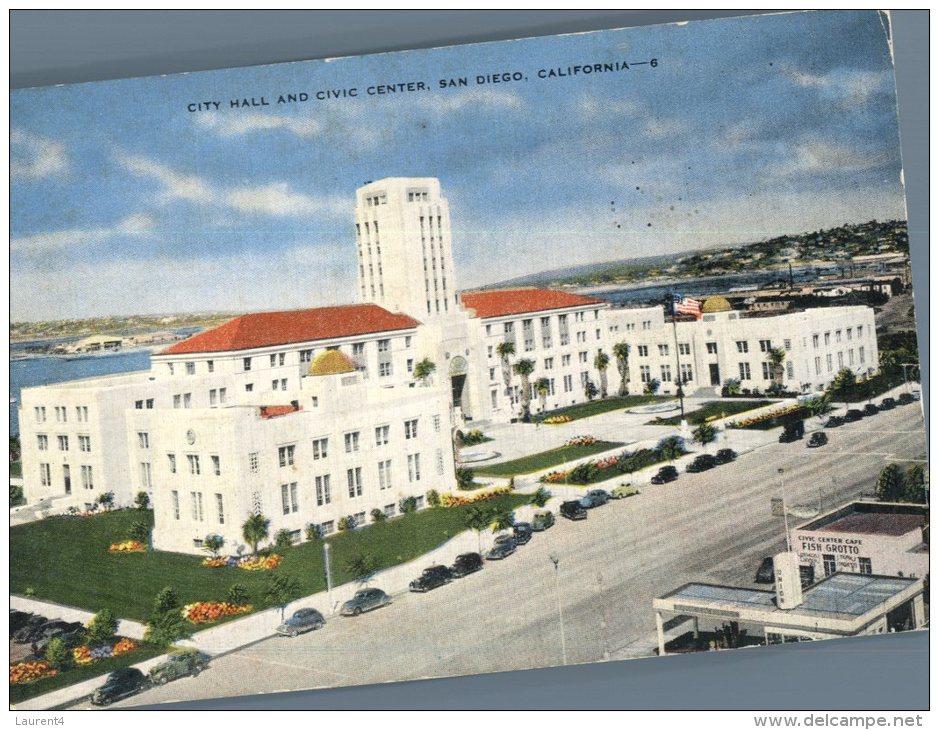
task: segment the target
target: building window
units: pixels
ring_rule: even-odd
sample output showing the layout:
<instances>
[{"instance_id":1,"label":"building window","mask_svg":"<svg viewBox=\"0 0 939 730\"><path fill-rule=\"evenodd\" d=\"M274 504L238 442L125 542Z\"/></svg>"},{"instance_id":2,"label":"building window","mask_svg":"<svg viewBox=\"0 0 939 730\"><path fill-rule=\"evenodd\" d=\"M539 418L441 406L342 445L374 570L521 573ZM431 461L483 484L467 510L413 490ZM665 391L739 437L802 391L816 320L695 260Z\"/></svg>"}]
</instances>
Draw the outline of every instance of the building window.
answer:
<instances>
[{"instance_id":1,"label":"building window","mask_svg":"<svg viewBox=\"0 0 939 730\"><path fill-rule=\"evenodd\" d=\"M771 341L763 339L759 341L760 351L764 353L769 352L772 348Z\"/></svg>"},{"instance_id":2,"label":"building window","mask_svg":"<svg viewBox=\"0 0 939 730\"><path fill-rule=\"evenodd\" d=\"M691 364L680 364L680 376L682 383L687 383L693 381L693 373Z\"/></svg>"},{"instance_id":3,"label":"building window","mask_svg":"<svg viewBox=\"0 0 939 730\"><path fill-rule=\"evenodd\" d=\"M435 433L439 433L441 429L441 417L439 414L435 414L432 418L434 431Z\"/></svg>"},{"instance_id":4,"label":"building window","mask_svg":"<svg viewBox=\"0 0 939 730\"><path fill-rule=\"evenodd\" d=\"M79 435L78 438L79 447L80 451L85 452L91 452L91 440L90 436L86 435Z\"/></svg>"},{"instance_id":5,"label":"building window","mask_svg":"<svg viewBox=\"0 0 939 730\"><path fill-rule=\"evenodd\" d=\"M848 360L849 366L853 366L854 364L855 356L855 352L853 348L848 351Z\"/></svg>"},{"instance_id":6,"label":"building window","mask_svg":"<svg viewBox=\"0 0 939 730\"><path fill-rule=\"evenodd\" d=\"M278 390L278 386L279 382L276 378L275 380L272 380L271 389L274 390Z\"/></svg>"},{"instance_id":7,"label":"building window","mask_svg":"<svg viewBox=\"0 0 939 730\"><path fill-rule=\"evenodd\" d=\"M69 451L69 440L67 435L60 435L57 437L58 441L58 449L61 451Z\"/></svg>"},{"instance_id":8,"label":"building window","mask_svg":"<svg viewBox=\"0 0 939 730\"><path fill-rule=\"evenodd\" d=\"M791 340L789 339L784 339L784 350L789 351L791 350Z\"/></svg>"},{"instance_id":9,"label":"building window","mask_svg":"<svg viewBox=\"0 0 939 730\"><path fill-rule=\"evenodd\" d=\"M146 408L149 409L153 409L154 407L154 400L155 399L151 398L150 399L146 399Z\"/></svg>"},{"instance_id":10,"label":"building window","mask_svg":"<svg viewBox=\"0 0 939 730\"><path fill-rule=\"evenodd\" d=\"M552 346L552 338L550 324L550 317L541 317L540 320L542 343L543 349L550 349Z\"/></svg>"},{"instance_id":11,"label":"building window","mask_svg":"<svg viewBox=\"0 0 939 730\"><path fill-rule=\"evenodd\" d=\"M824 344L827 348L830 344L830 332L825 332L824 335Z\"/></svg>"},{"instance_id":12,"label":"building window","mask_svg":"<svg viewBox=\"0 0 939 730\"><path fill-rule=\"evenodd\" d=\"M152 484L151 477L152 475L150 462L140 462L141 485L146 489L152 489Z\"/></svg>"},{"instance_id":13,"label":"building window","mask_svg":"<svg viewBox=\"0 0 939 730\"><path fill-rule=\"evenodd\" d=\"M192 475L198 475L201 473L200 466L199 456L194 454L188 454L187 457L190 473Z\"/></svg>"},{"instance_id":14,"label":"building window","mask_svg":"<svg viewBox=\"0 0 939 730\"><path fill-rule=\"evenodd\" d=\"M491 408L495 410L498 408L498 390L494 389L491 392Z\"/></svg>"},{"instance_id":15,"label":"building window","mask_svg":"<svg viewBox=\"0 0 939 730\"><path fill-rule=\"evenodd\" d=\"M346 453L358 452L359 448L359 432L352 432L344 434L345 450Z\"/></svg>"},{"instance_id":16,"label":"building window","mask_svg":"<svg viewBox=\"0 0 939 730\"><path fill-rule=\"evenodd\" d=\"M67 422L67 411L66 407L62 407L56 406L55 409L57 422Z\"/></svg>"},{"instance_id":17,"label":"building window","mask_svg":"<svg viewBox=\"0 0 939 730\"><path fill-rule=\"evenodd\" d=\"M299 360L301 364L309 363L312 361L313 349L307 349L305 350L301 350L299 354Z\"/></svg>"},{"instance_id":18,"label":"building window","mask_svg":"<svg viewBox=\"0 0 939 730\"><path fill-rule=\"evenodd\" d=\"M691 355L690 344L686 343L680 343L678 346L680 355Z\"/></svg>"},{"instance_id":19,"label":"building window","mask_svg":"<svg viewBox=\"0 0 939 730\"><path fill-rule=\"evenodd\" d=\"M38 450L48 450L48 435L39 434L37 437L37 446Z\"/></svg>"},{"instance_id":20,"label":"building window","mask_svg":"<svg viewBox=\"0 0 939 730\"><path fill-rule=\"evenodd\" d=\"M313 441L313 456L314 460L318 460L327 458L328 452L327 450L328 446L328 438L321 438Z\"/></svg>"},{"instance_id":21,"label":"building window","mask_svg":"<svg viewBox=\"0 0 939 730\"><path fill-rule=\"evenodd\" d=\"M277 363L277 358L276 354L271 354L269 355L270 367L275 367Z\"/></svg>"},{"instance_id":22,"label":"building window","mask_svg":"<svg viewBox=\"0 0 939 730\"><path fill-rule=\"evenodd\" d=\"M416 482L421 480L420 472L420 454L408 454L408 464L409 482Z\"/></svg>"},{"instance_id":23,"label":"building window","mask_svg":"<svg viewBox=\"0 0 939 730\"><path fill-rule=\"evenodd\" d=\"M443 453L442 449L437 448L436 453L436 471L438 476L444 475L444 464Z\"/></svg>"},{"instance_id":24,"label":"building window","mask_svg":"<svg viewBox=\"0 0 939 730\"><path fill-rule=\"evenodd\" d=\"M167 363L168 371L171 376L174 375L174 364L172 363Z\"/></svg>"},{"instance_id":25,"label":"building window","mask_svg":"<svg viewBox=\"0 0 939 730\"><path fill-rule=\"evenodd\" d=\"M347 469L347 482L349 497L354 498L362 495L361 467L356 467L354 468Z\"/></svg>"},{"instance_id":26,"label":"building window","mask_svg":"<svg viewBox=\"0 0 939 730\"><path fill-rule=\"evenodd\" d=\"M718 347L716 342L706 342L706 350L708 354L718 354Z\"/></svg>"},{"instance_id":27,"label":"building window","mask_svg":"<svg viewBox=\"0 0 939 730\"><path fill-rule=\"evenodd\" d=\"M212 455L210 456L212 463L214 476L221 476L220 463L220 457L217 455Z\"/></svg>"},{"instance_id":28,"label":"building window","mask_svg":"<svg viewBox=\"0 0 939 730\"><path fill-rule=\"evenodd\" d=\"M412 419L404 422L405 438L409 440L412 439L416 439L418 434L418 419Z\"/></svg>"},{"instance_id":29,"label":"building window","mask_svg":"<svg viewBox=\"0 0 939 730\"><path fill-rule=\"evenodd\" d=\"M792 361L786 361L786 367L787 379L791 380L795 378L794 370L794 366Z\"/></svg>"},{"instance_id":30,"label":"building window","mask_svg":"<svg viewBox=\"0 0 939 730\"><path fill-rule=\"evenodd\" d=\"M172 453L167 454L169 465L169 470L171 474L177 473L177 467L176 456Z\"/></svg>"},{"instance_id":31,"label":"building window","mask_svg":"<svg viewBox=\"0 0 939 730\"><path fill-rule=\"evenodd\" d=\"M870 575L873 573L872 568L872 562L870 558L862 557L858 557L859 567L859 574L865 574Z\"/></svg>"},{"instance_id":32,"label":"building window","mask_svg":"<svg viewBox=\"0 0 939 730\"><path fill-rule=\"evenodd\" d=\"M861 338L863 334L863 325L858 325L857 328L857 338Z\"/></svg>"},{"instance_id":33,"label":"building window","mask_svg":"<svg viewBox=\"0 0 939 730\"><path fill-rule=\"evenodd\" d=\"M571 362L571 355L569 354L564 354L566 355L562 355L561 361L562 363L562 367L566 367L570 366Z\"/></svg>"},{"instance_id":34,"label":"building window","mask_svg":"<svg viewBox=\"0 0 939 730\"><path fill-rule=\"evenodd\" d=\"M837 354L837 358L838 368L839 370L843 368L844 366L844 358L843 353L844 352L840 351Z\"/></svg>"},{"instance_id":35,"label":"building window","mask_svg":"<svg viewBox=\"0 0 939 730\"><path fill-rule=\"evenodd\" d=\"M209 373L213 373L214 371L214 361L212 360L207 360L206 362L207 368L207 372Z\"/></svg>"},{"instance_id":36,"label":"building window","mask_svg":"<svg viewBox=\"0 0 939 730\"><path fill-rule=\"evenodd\" d=\"M384 506L384 511L385 517L389 519L395 517L395 504L392 503Z\"/></svg>"},{"instance_id":37,"label":"building window","mask_svg":"<svg viewBox=\"0 0 939 730\"><path fill-rule=\"evenodd\" d=\"M332 534L335 530L335 525L333 520L329 520L321 523L321 535L326 536Z\"/></svg>"},{"instance_id":38,"label":"building window","mask_svg":"<svg viewBox=\"0 0 939 730\"><path fill-rule=\"evenodd\" d=\"M859 361L861 364L865 363L865 355L864 346L860 346L858 349L858 353Z\"/></svg>"},{"instance_id":39,"label":"building window","mask_svg":"<svg viewBox=\"0 0 939 730\"><path fill-rule=\"evenodd\" d=\"M40 423L44 423L46 420L46 407L35 407L34 409L36 422Z\"/></svg>"},{"instance_id":40,"label":"building window","mask_svg":"<svg viewBox=\"0 0 939 730\"><path fill-rule=\"evenodd\" d=\"M826 366L829 373L833 371L833 361L832 354L828 353L826 356Z\"/></svg>"},{"instance_id":41,"label":"building window","mask_svg":"<svg viewBox=\"0 0 939 730\"><path fill-rule=\"evenodd\" d=\"M77 406L76 408L77 420L81 422L88 422L88 406Z\"/></svg>"},{"instance_id":42,"label":"building window","mask_svg":"<svg viewBox=\"0 0 939 730\"><path fill-rule=\"evenodd\" d=\"M183 407L188 409L192 407L191 398L191 393L183 393Z\"/></svg>"},{"instance_id":43,"label":"building window","mask_svg":"<svg viewBox=\"0 0 939 730\"><path fill-rule=\"evenodd\" d=\"M821 360L820 356L816 356L814 359L815 371L816 375L821 375Z\"/></svg>"},{"instance_id":44,"label":"building window","mask_svg":"<svg viewBox=\"0 0 939 730\"><path fill-rule=\"evenodd\" d=\"M554 359L553 357L549 358L545 358L544 363L544 369L547 370L553 369Z\"/></svg>"},{"instance_id":45,"label":"building window","mask_svg":"<svg viewBox=\"0 0 939 730\"><path fill-rule=\"evenodd\" d=\"M748 341L736 341L736 346L739 353L748 353Z\"/></svg>"},{"instance_id":46,"label":"building window","mask_svg":"<svg viewBox=\"0 0 939 730\"><path fill-rule=\"evenodd\" d=\"M750 363L742 362L738 364L739 372L739 376L741 381L746 380L750 380L751 378Z\"/></svg>"},{"instance_id":47,"label":"building window","mask_svg":"<svg viewBox=\"0 0 939 730\"><path fill-rule=\"evenodd\" d=\"M250 473L258 473L259 469L259 456L258 452L252 452L248 454L249 468ZM174 462L175 464L175 457Z\"/></svg>"},{"instance_id":48,"label":"building window","mask_svg":"<svg viewBox=\"0 0 939 730\"><path fill-rule=\"evenodd\" d=\"M670 365L662 365L660 368L661 374L661 378L663 383L668 383L672 381L671 374L671 369Z\"/></svg>"},{"instance_id":49,"label":"building window","mask_svg":"<svg viewBox=\"0 0 939 730\"><path fill-rule=\"evenodd\" d=\"M660 356L668 356L669 352L669 348L668 344L658 344L658 351Z\"/></svg>"},{"instance_id":50,"label":"building window","mask_svg":"<svg viewBox=\"0 0 939 730\"><path fill-rule=\"evenodd\" d=\"M209 403L210 407L214 407L217 403L217 389L210 389L209 394Z\"/></svg>"},{"instance_id":51,"label":"building window","mask_svg":"<svg viewBox=\"0 0 939 730\"><path fill-rule=\"evenodd\" d=\"M835 333L835 340L836 344L841 342L841 337L842 333L841 330L836 330Z\"/></svg>"},{"instance_id":52,"label":"building window","mask_svg":"<svg viewBox=\"0 0 939 730\"><path fill-rule=\"evenodd\" d=\"M92 466L88 465L81 465L81 475L83 487L87 490L90 490L94 489Z\"/></svg>"},{"instance_id":53,"label":"building window","mask_svg":"<svg viewBox=\"0 0 939 730\"><path fill-rule=\"evenodd\" d=\"M331 502L330 485L330 475L315 476L315 486L317 506L322 506Z\"/></svg>"},{"instance_id":54,"label":"building window","mask_svg":"<svg viewBox=\"0 0 939 730\"><path fill-rule=\"evenodd\" d=\"M225 522L224 511L223 496L220 492L215 494L216 499L217 515L217 519L219 524L224 524Z\"/></svg>"},{"instance_id":55,"label":"building window","mask_svg":"<svg viewBox=\"0 0 939 730\"><path fill-rule=\"evenodd\" d=\"M834 555L828 554L823 555L823 560L824 572L826 577L830 576L836 572L836 560Z\"/></svg>"},{"instance_id":56,"label":"building window","mask_svg":"<svg viewBox=\"0 0 939 730\"><path fill-rule=\"evenodd\" d=\"M817 334L813 334L812 339L813 344L813 348L817 349L819 346L819 335Z\"/></svg>"},{"instance_id":57,"label":"building window","mask_svg":"<svg viewBox=\"0 0 939 730\"><path fill-rule=\"evenodd\" d=\"M248 383L246 384L245 385L245 392L253 392L253 383Z\"/></svg>"},{"instance_id":58,"label":"building window","mask_svg":"<svg viewBox=\"0 0 939 730\"><path fill-rule=\"evenodd\" d=\"M51 486L51 471L49 463L40 463L40 468L41 486Z\"/></svg>"},{"instance_id":59,"label":"building window","mask_svg":"<svg viewBox=\"0 0 939 730\"><path fill-rule=\"evenodd\" d=\"M278 448L278 454L279 466L282 467L292 466L294 463L294 459L295 445L291 445L282 446Z\"/></svg>"},{"instance_id":60,"label":"building window","mask_svg":"<svg viewBox=\"0 0 939 730\"><path fill-rule=\"evenodd\" d=\"M525 351L529 351L534 350L535 346L533 320L527 319L522 321L523 329L523 338Z\"/></svg>"},{"instance_id":61,"label":"building window","mask_svg":"<svg viewBox=\"0 0 939 730\"><path fill-rule=\"evenodd\" d=\"M144 405L144 401L142 400L138 400L136 401L135 402L135 409L143 409Z\"/></svg>"},{"instance_id":62,"label":"building window","mask_svg":"<svg viewBox=\"0 0 939 730\"><path fill-rule=\"evenodd\" d=\"M285 515L298 512L299 507L298 503L297 482L287 484L282 484L281 486L283 513Z\"/></svg>"},{"instance_id":63,"label":"building window","mask_svg":"<svg viewBox=\"0 0 939 730\"><path fill-rule=\"evenodd\" d=\"M185 371L187 375L195 375L195 362L185 362Z\"/></svg>"},{"instance_id":64,"label":"building window","mask_svg":"<svg viewBox=\"0 0 939 730\"><path fill-rule=\"evenodd\" d=\"M388 445L389 440L390 427L386 425L375 427L375 436L376 446Z\"/></svg>"},{"instance_id":65,"label":"building window","mask_svg":"<svg viewBox=\"0 0 939 730\"><path fill-rule=\"evenodd\" d=\"M172 507L175 521L180 519L180 514L179 495L177 490L172 490L171 495Z\"/></svg>"},{"instance_id":66,"label":"building window","mask_svg":"<svg viewBox=\"0 0 939 730\"><path fill-rule=\"evenodd\" d=\"M146 432L137 432L139 448L144 449L150 449L149 434Z\"/></svg>"},{"instance_id":67,"label":"building window","mask_svg":"<svg viewBox=\"0 0 939 730\"><path fill-rule=\"evenodd\" d=\"M391 460L386 460L378 462L379 488L381 491L389 488L392 486L391 481Z\"/></svg>"},{"instance_id":68,"label":"building window","mask_svg":"<svg viewBox=\"0 0 939 730\"><path fill-rule=\"evenodd\" d=\"M568 393L573 391L573 375L565 375L563 378L563 382L564 392Z\"/></svg>"},{"instance_id":69,"label":"building window","mask_svg":"<svg viewBox=\"0 0 939 730\"><path fill-rule=\"evenodd\" d=\"M199 522L203 521L202 500L202 493L196 492L191 492L192 519Z\"/></svg>"},{"instance_id":70,"label":"building window","mask_svg":"<svg viewBox=\"0 0 939 730\"><path fill-rule=\"evenodd\" d=\"M251 371L252 367L252 358L246 356L243 360L243 372L247 372Z\"/></svg>"},{"instance_id":71,"label":"building window","mask_svg":"<svg viewBox=\"0 0 939 730\"><path fill-rule=\"evenodd\" d=\"M771 364L767 362L762 362L762 371L763 379L768 380L772 379Z\"/></svg>"},{"instance_id":72,"label":"building window","mask_svg":"<svg viewBox=\"0 0 939 730\"><path fill-rule=\"evenodd\" d=\"M588 353L585 351L581 352L579 352L579 362L585 365L588 361Z\"/></svg>"},{"instance_id":73,"label":"building window","mask_svg":"<svg viewBox=\"0 0 939 730\"><path fill-rule=\"evenodd\" d=\"M640 345L636 347L638 356L643 357L648 357L648 345Z\"/></svg>"},{"instance_id":74,"label":"building window","mask_svg":"<svg viewBox=\"0 0 939 730\"><path fill-rule=\"evenodd\" d=\"M408 373L413 373L414 363L414 362L413 358L408 358L406 362L406 369Z\"/></svg>"}]
</instances>

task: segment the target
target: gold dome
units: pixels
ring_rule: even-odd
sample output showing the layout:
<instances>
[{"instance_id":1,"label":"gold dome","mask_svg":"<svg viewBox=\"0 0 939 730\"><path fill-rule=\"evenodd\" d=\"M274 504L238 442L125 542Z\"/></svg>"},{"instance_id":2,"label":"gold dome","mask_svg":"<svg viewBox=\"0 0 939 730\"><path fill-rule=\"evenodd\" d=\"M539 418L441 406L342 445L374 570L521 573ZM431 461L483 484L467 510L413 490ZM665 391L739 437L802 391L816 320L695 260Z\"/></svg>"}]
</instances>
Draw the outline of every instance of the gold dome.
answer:
<instances>
[{"instance_id":1,"label":"gold dome","mask_svg":"<svg viewBox=\"0 0 939 730\"><path fill-rule=\"evenodd\" d=\"M708 297L704 302L701 309L702 313L713 313L718 312L731 311L732 307L728 300L722 296L714 296Z\"/></svg>"},{"instance_id":2,"label":"gold dome","mask_svg":"<svg viewBox=\"0 0 939 730\"><path fill-rule=\"evenodd\" d=\"M350 373L355 371L355 367L350 358L338 350L328 350L316 356L312 362L309 368L308 374L312 376L320 376Z\"/></svg>"}]
</instances>

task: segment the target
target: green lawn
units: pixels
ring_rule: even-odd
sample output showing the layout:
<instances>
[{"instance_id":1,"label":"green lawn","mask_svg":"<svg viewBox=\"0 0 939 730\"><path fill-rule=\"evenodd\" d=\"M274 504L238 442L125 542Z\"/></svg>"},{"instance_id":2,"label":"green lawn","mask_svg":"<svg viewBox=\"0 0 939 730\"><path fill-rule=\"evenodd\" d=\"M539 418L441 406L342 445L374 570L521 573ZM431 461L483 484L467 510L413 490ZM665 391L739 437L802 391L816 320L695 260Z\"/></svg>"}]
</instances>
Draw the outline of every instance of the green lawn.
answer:
<instances>
[{"instance_id":1,"label":"green lawn","mask_svg":"<svg viewBox=\"0 0 939 730\"><path fill-rule=\"evenodd\" d=\"M493 476L504 477L532 473L575 460L614 449L625 444L618 442L598 441L590 446L564 446L501 463L477 467L472 470L479 476Z\"/></svg>"},{"instance_id":2,"label":"green lawn","mask_svg":"<svg viewBox=\"0 0 939 730\"><path fill-rule=\"evenodd\" d=\"M204 568L199 556L156 551L147 553L108 553L109 544L127 539L132 521L152 518L152 513L133 510L121 510L90 517L56 517L10 528L10 592L23 595L31 587L35 597L94 611L109 607L118 617L146 621L155 594L167 585L176 589L183 604L204 600L224 600L232 583L245 584L255 605L261 603L270 573L246 571L235 568ZM333 581L337 586L354 578L345 566L358 553L370 554L381 568L415 559L462 531L466 507L426 510L330 537ZM295 576L305 596L325 589L322 542L305 542L280 552L284 558L276 573ZM514 508L529 501L529 495L508 494L485 503L497 507Z\"/></svg>"},{"instance_id":3,"label":"green lawn","mask_svg":"<svg viewBox=\"0 0 939 730\"><path fill-rule=\"evenodd\" d=\"M646 395L632 395L630 396L612 396L605 399L599 399L585 403L574 405L540 413L532 416L532 420L538 422L553 416L569 416L572 420L576 420L620 409L625 409L656 402L665 402L674 399L669 397Z\"/></svg>"},{"instance_id":4,"label":"green lawn","mask_svg":"<svg viewBox=\"0 0 939 730\"><path fill-rule=\"evenodd\" d=\"M734 415L771 404L773 401L761 400L723 400L721 401L709 401L699 408L686 414L686 418L690 424L697 425L713 417L720 418ZM682 416L677 415L664 418L655 418L646 425L680 425Z\"/></svg>"},{"instance_id":5,"label":"green lawn","mask_svg":"<svg viewBox=\"0 0 939 730\"><path fill-rule=\"evenodd\" d=\"M137 650L115 657L104 659L83 667L74 667L54 676L23 684L10 685L10 703L18 703L39 695L100 676L102 676L121 668L133 665L162 654L164 650L142 645Z\"/></svg>"}]
</instances>

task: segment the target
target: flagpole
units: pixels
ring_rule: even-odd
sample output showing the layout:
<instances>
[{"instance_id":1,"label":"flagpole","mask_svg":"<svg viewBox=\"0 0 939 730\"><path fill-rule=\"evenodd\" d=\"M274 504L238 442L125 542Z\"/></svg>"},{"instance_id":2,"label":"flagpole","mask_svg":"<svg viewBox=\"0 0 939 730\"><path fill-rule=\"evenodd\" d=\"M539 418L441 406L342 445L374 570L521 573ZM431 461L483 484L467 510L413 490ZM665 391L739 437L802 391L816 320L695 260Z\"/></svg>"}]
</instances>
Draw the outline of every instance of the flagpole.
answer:
<instances>
[{"instance_id":1,"label":"flagpole","mask_svg":"<svg viewBox=\"0 0 939 730\"><path fill-rule=\"evenodd\" d=\"M676 359L676 381L678 384L678 394L680 403L681 421L681 427L683 431L687 426L685 419L684 399L683 386L680 371L680 358L677 334L676 311L676 302L673 290L670 295L670 301Z\"/></svg>"}]
</instances>

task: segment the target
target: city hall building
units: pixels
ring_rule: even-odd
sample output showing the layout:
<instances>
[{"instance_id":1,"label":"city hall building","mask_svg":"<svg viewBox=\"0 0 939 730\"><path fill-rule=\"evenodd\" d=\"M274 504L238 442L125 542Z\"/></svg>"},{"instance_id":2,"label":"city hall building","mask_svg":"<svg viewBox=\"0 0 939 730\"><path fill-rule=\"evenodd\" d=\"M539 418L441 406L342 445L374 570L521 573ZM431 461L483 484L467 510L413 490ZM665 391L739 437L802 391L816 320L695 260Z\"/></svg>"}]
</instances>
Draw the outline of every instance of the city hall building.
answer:
<instances>
[{"instance_id":1,"label":"city hall building","mask_svg":"<svg viewBox=\"0 0 939 730\"><path fill-rule=\"evenodd\" d=\"M672 321L662 307L614 308L604 299L563 291L529 288L460 292L456 283L448 203L434 178L387 178L358 189L354 214L359 303L302 310L247 314L154 353L149 370L23 389L19 411L25 497L31 503L49 499L53 511L90 505L104 492L114 492L116 504L130 504L138 491L149 492L155 511L154 547L195 553L208 533L222 534L229 550L242 542L240 527L249 513L262 513L271 520L271 534L285 528L298 540L309 523L329 534L342 517L351 516L361 525L375 509L394 517L406 496L422 502L427 490L449 491L455 487L453 431L467 424L506 423L519 418L522 382L510 367L523 358L534 364L529 383L533 413L542 406L534 384L543 377L548 387L543 406L548 410L587 401L587 386L607 380L610 395L617 393L620 377L612 348L621 341L629 344L628 391L640 394L652 379L660 381L662 394L674 393L680 380L690 394L737 378L743 387L764 390L777 379L766 356L773 347L786 351L781 382L788 391L824 388L843 367L863 376L875 372L878 359L873 312L867 307L834 307L767 316L745 316L718 296L705 301L701 317ZM426 358L436 366L430 377L416 378L415 367ZM607 371L601 374L593 363L601 350L611 357ZM506 371L499 345L514 343Z\"/></svg>"}]
</instances>

